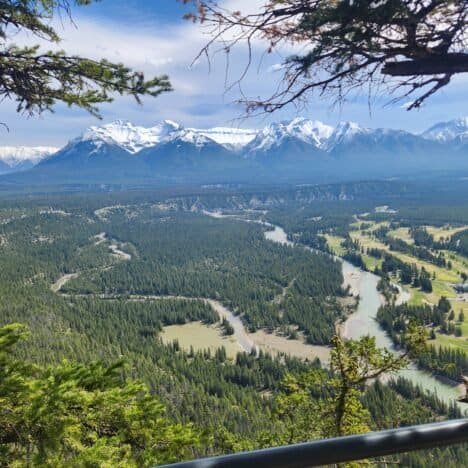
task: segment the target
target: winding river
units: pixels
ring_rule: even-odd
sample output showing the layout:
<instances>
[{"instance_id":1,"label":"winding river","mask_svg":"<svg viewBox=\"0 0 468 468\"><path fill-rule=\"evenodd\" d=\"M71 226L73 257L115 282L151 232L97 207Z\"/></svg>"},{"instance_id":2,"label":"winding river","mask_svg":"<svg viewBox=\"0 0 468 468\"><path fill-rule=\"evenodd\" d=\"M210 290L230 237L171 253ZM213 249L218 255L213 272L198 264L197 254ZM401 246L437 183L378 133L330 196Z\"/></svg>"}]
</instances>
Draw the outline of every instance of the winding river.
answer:
<instances>
[{"instance_id":1,"label":"winding river","mask_svg":"<svg viewBox=\"0 0 468 468\"><path fill-rule=\"evenodd\" d=\"M343 278L357 277L357 291L360 297L358 308L344 323L343 332L344 338L357 339L366 335L374 336L379 347L385 347L397 353L391 340L380 326L376 320L377 311L382 304L382 298L376 289L380 278L372 273L362 271L348 262L340 259L343 265ZM461 394L458 386L451 386L439 380L428 372L421 371L412 364L407 369L401 370L399 374L428 391L435 392L439 398L447 403L453 402ZM274 226L273 230L265 232L265 238L274 242L294 246L292 242L288 240L286 232L280 226ZM457 402L457 406L463 411L467 410L465 405ZM407 293L402 292L403 298L408 299Z\"/></svg>"},{"instance_id":2,"label":"winding river","mask_svg":"<svg viewBox=\"0 0 468 468\"><path fill-rule=\"evenodd\" d=\"M342 333L345 338L356 339L368 335L375 337L377 346L386 348L396 352L393 343L386 333L380 326L376 320L376 315L379 308L384 302L376 287L380 278L372 273L363 271L346 261L339 259L343 266L343 278L357 278L356 291L360 297L358 308L345 322L342 329ZM413 363L407 368L397 373L428 391L436 393L439 398L449 404L456 400L460 395L459 387L450 385L439 380L430 373L417 369ZM204 214L217 218L227 217L241 221L254 222L271 228L264 233L266 240L294 247L295 243L289 240L283 228L264 221L247 219L233 215L224 215L220 212L212 213L204 211ZM409 299L408 294L401 290L399 304ZM456 402L459 409L466 412L466 405Z\"/></svg>"},{"instance_id":3,"label":"winding river","mask_svg":"<svg viewBox=\"0 0 468 468\"><path fill-rule=\"evenodd\" d=\"M377 289L379 277L369 272L362 271L348 262L338 259L342 262L345 281L353 278L353 292L359 294L360 298L357 310L347 319L342 328L342 333L345 338L356 339L366 335L375 336L378 347L384 347L397 352L388 336L375 319L378 310L382 303L382 298ZM193 298L178 296L132 296L130 300L157 300L173 298L192 300L204 300L209 303L221 318L226 318L234 329L234 335L238 343L243 350L248 352L257 347L238 316L234 314L218 301L204 298ZM439 398L448 403L454 402L461 393L456 386L451 386L439 380L429 373L419 370L412 364L408 369L400 371L399 375L403 376L428 391L435 392ZM258 223L269 228L264 234L267 240L292 247L296 245L288 239L286 232L280 227L264 221L244 218L234 215L225 215L219 212L212 212L204 211L204 214L216 218L228 218L246 222ZM62 276L50 288L58 294L66 282L79 276L79 272ZM112 245L111 250L123 260L131 260L131 255L118 249L118 245ZM399 302L403 302L409 298L407 292L401 291ZM457 402L458 407L464 412L467 407ZM105 296L101 298L114 298Z\"/></svg>"}]
</instances>

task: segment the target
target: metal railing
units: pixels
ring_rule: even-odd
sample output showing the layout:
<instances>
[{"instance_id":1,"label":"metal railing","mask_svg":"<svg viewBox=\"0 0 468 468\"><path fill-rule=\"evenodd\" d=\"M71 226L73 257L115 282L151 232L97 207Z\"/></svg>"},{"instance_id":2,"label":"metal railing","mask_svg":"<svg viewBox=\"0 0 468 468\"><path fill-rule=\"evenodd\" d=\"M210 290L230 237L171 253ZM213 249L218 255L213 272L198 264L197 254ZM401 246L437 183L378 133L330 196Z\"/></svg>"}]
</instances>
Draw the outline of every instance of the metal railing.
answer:
<instances>
[{"instance_id":1,"label":"metal railing","mask_svg":"<svg viewBox=\"0 0 468 468\"><path fill-rule=\"evenodd\" d=\"M437 423L413 426L358 435L327 439L291 445L202 459L164 466L174 468L299 468L330 465L338 463L361 460L416 450L425 449L464 442L468 442L468 418Z\"/></svg>"}]
</instances>

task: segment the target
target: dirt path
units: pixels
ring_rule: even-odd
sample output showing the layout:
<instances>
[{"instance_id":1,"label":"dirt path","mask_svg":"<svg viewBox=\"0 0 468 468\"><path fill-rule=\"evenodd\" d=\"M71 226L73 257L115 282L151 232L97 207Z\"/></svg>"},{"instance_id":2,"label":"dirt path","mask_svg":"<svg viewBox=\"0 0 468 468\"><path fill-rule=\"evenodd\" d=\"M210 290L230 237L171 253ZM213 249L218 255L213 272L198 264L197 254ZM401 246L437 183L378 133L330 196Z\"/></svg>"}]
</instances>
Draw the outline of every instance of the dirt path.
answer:
<instances>
[{"instance_id":1,"label":"dirt path","mask_svg":"<svg viewBox=\"0 0 468 468\"><path fill-rule=\"evenodd\" d=\"M234 329L233 337L241 350L248 353L255 349L257 352L261 349L272 354L277 354L282 353L301 358L312 360L318 357L323 363L328 363L329 357L330 347L310 345L300 340L291 340L285 337L267 333L263 331L258 331L255 333L249 333L245 327L240 317L236 315L219 301L200 297L193 297L178 295L108 295L104 294L96 295L63 295L67 297L95 297L105 300L116 300L124 298L134 302L170 300L203 301L211 306L218 315L220 323L225 317Z\"/></svg>"},{"instance_id":2,"label":"dirt path","mask_svg":"<svg viewBox=\"0 0 468 468\"><path fill-rule=\"evenodd\" d=\"M129 261L132 259L132 255L128 253L121 250L117 244L111 244L109 247L113 255L118 258L124 261Z\"/></svg>"},{"instance_id":3,"label":"dirt path","mask_svg":"<svg viewBox=\"0 0 468 468\"><path fill-rule=\"evenodd\" d=\"M240 317L233 314L233 312L228 309L219 302L211 299L207 299L206 301L218 314L221 320L226 318L234 330L234 335L237 341L243 350L249 353L254 349L259 350L249 335L244 326Z\"/></svg>"},{"instance_id":4,"label":"dirt path","mask_svg":"<svg viewBox=\"0 0 468 468\"><path fill-rule=\"evenodd\" d=\"M105 242L110 242L109 248L114 256L124 261L129 261L132 259L132 255L125 251L121 250L121 245L113 239L109 238L106 232L102 232L95 236L94 237L95 241L94 245L99 245Z\"/></svg>"},{"instance_id":5,"label":"dirt path","mask_svg":"<svg viewBox=\"0 0 468 468\"><path fill-rule=\"evenodd\" d=\"M99 245L107 241L112 242L109 246L109 248L111 251L111 255L124 261L129 261L132 259L132 255L128 253L121 250L119 245L114 241L108 238L106 232L102 232L93 237L94 241L95 239L94 245ZM74 273L66 274L62 276L54 283L49 288L55 293L59 293L65 284L71 280L78 278L83 272L76 272ZM106 266L101 268L102 272L110 268Z\"/></svg>"},{"instance_id":6,"label":"dirt path","mask_svg":"<svg viewBox=\"0 0 468 468\"><path fill-rule=\"evenodd\" d=\"M67 282L73 279L75 279L79 277L80 273L72 273L70 274L66 274L60 277L56 282L52 284L50 288L54 293L58 293Z\"/></svg>"}]
</instances>

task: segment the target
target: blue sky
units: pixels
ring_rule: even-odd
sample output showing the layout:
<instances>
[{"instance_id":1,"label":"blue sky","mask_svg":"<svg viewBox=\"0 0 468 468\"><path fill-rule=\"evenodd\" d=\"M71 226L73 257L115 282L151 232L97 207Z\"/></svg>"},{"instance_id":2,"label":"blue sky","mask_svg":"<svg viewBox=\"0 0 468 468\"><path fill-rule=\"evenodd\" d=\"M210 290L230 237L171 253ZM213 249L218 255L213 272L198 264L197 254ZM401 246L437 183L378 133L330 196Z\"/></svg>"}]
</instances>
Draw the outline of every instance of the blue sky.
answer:
<instances>
[{"instance_id":1,"label":"blue sky","mask_svg":"<svg viewBox=\"0 0 468 468\"><path fill-rule=\"evenodd\" d=\"M191 66L192 61L206 40L200 28L181 19L187 8L175 0L103 0L95 5L73 9L74 25L65 20L57 27L64 39L60 46L68 51L95 58L105 57L115 61L122 61L135 69L144 71L148 76L166 73L170 75L175 91L156 99L146 99L141 107L129 98L118 98L113 104L102 106L104 122L120 119L127 119L144 126L150 126L164 118L175 120L187 126L203 127L226 125L245 127L260 127L273 120L289 119L298 115L320 120L333 125L342 120L354 120L365 126L401 128L411 131L422 131L434 123L466 115L466 91L468 83L467 77L460 77L430 101L419 111L408 112L401 108L401 103L390 106L382 106L386 100L374 104L370 110L365 94L339 108L333 107L332 101L316 98L311 99L306 109L298 110L293 106L271 116L242 119L243 109L234 102L241 94L237 87L229 92L225 91L225 59L221 53L212 61L211 72L203 59ZM13 103L2 102L2 120L8 124L10 132L3 131L0 145L61 145L80 134L90 125L98 125L99 121L88 115L85 111L58 106L55 113L32 118L16 115ZM284 55L273 54L260 61L260 47L254 65L243 82L243 92L248 96L266 96L274 87L278 76L272 70L272 66L280 62ZM239 75L246 60L246 50L240 49L231 55L229 80L234 80ZM229 6L239 9L245 6L253 8L264 0L222 0ZM23 39L31 44L31 36Z\"/></svg>"}]
</instances>

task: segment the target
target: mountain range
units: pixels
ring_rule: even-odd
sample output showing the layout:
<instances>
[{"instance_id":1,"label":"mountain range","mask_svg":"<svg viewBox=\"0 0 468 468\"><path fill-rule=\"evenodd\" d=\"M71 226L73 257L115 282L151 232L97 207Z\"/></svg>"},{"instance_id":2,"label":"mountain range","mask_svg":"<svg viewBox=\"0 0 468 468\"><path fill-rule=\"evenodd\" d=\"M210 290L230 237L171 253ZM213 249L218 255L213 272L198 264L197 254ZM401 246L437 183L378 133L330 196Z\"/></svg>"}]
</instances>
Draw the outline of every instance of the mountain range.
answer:
<instances>
[{"instance_id":1,"label":"mountain range","mask_svg":"<svg viewBox=\"0 0 468 468\"><path fill-rule=\"evenodd\" d=\"M0 146L0 174L25 170L33 167L46 157L56 152L60 149L56 147L37 146L39 147L17 146Z\"/></svg>"},{"instance_id":2,"label":"mountain range","mask_svg":"<svg viewBox=\"0 0 468 468\"><path fill-rule=\"evenodd\" d=\"M0 181L22 184L89 183L174 183L282 182L291 181L313 182L327 180L379 177L391 177L443 170L468 170L468 117L436 124L421 134L414 134L403 130L366 128L352 122L343 122L334 127L315 120L297 118L290 121L273 123L259 130L222 127L207 129L186 128L169 119L149 128L136 126L130 122L120 120L101 126L90 127L79 137L71 141L63 148L24 148L0 147L0 171L7 172L19 171L2 177Z\"/></svg>"}]
</instances>

